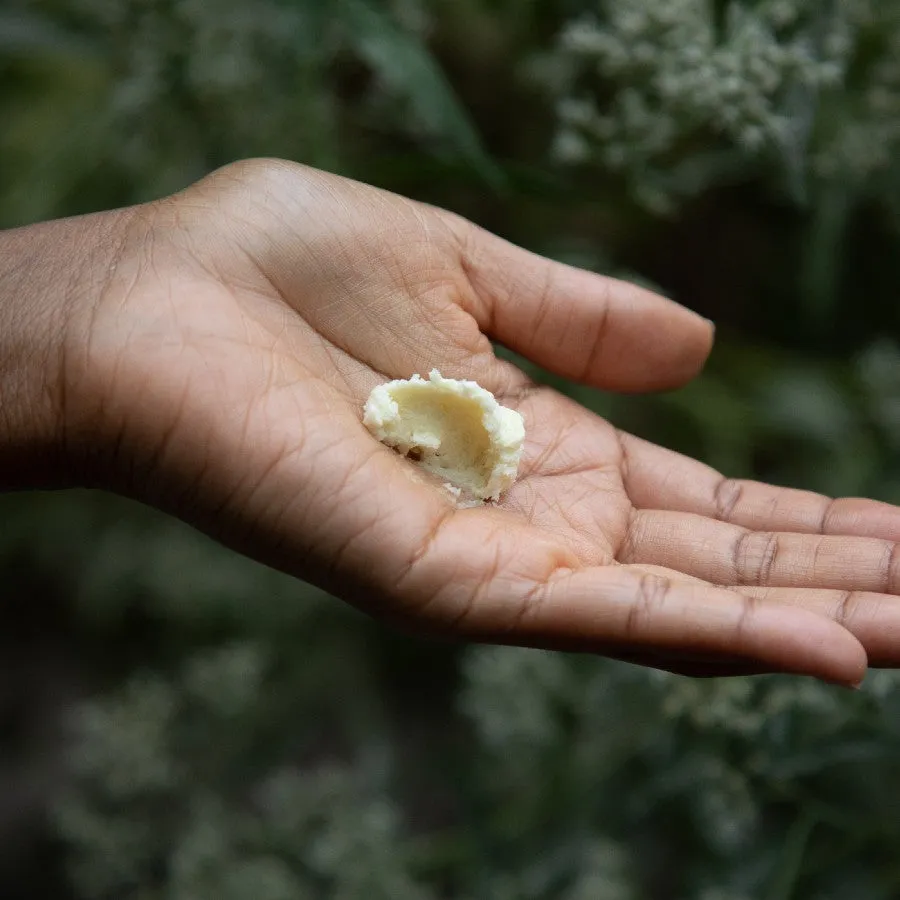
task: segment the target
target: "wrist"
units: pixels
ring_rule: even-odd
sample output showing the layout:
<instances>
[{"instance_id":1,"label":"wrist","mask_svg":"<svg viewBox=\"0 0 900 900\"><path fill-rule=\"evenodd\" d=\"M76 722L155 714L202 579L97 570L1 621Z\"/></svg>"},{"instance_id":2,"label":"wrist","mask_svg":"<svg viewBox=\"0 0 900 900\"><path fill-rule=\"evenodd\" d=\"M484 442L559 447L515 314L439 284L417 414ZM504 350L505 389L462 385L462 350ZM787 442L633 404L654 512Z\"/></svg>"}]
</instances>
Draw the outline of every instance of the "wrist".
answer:
<instances>
[{"instance_id":1,"label":"wrist","mask_svg":"<svg viewBox=\"0 0 900 900\"><path fill-rule=\"evenodd\" d=\"M127 213L115 212L54 221L0 232L0 490L61 486L71 482L71 464L67 444L68 355L80 340L74 325L84 320L83 311L90 308L102 294L123 245Z\"/></svg>"}]
</instances>

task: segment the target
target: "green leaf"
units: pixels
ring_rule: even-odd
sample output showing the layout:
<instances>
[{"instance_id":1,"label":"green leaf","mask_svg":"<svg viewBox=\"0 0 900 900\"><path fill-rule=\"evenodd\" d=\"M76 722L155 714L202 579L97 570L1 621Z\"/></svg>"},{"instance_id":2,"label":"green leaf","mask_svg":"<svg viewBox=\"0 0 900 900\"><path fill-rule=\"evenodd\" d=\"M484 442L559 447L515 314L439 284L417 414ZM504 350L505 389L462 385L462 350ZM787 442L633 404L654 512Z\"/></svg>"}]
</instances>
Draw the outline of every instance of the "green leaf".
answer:
<instances>
[{"instance_id":1,"label":"green leaf","mask_svg":"<svg viewBox=\"0 0 900 900\"><path fill-rule=\"evenodd\" d=\"M501 191L506 183L503 174L485 150L475 127L435 59L418 37L398 27L386 13L370 0L342 0L340 11L349 36L359 54L377 73L389 88L401 95L410 103L413 113L431 134L446 141L495 191Z\"/></svg>"},{"instance_id":2,"label":"green leaf","mask_svg":"<svg viewBox=\"0 0 900 900\"><path fill-rule=\"evenodd\" d=\"M793 824L785 840L780 862L769 896L770 900L789 900L796 895L796 889L802 870L803 860L813 829L818 822L812 813L802 812Z\"/></svg>"}]
</instances>

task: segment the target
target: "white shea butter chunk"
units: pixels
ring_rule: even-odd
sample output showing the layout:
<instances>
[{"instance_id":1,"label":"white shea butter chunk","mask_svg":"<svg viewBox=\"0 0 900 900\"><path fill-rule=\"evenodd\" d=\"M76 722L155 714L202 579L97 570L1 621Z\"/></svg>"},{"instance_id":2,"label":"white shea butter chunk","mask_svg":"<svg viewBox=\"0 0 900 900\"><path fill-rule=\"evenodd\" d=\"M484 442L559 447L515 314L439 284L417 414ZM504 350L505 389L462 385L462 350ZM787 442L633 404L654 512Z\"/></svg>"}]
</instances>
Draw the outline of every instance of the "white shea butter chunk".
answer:
<instances>
[{"instance_id":1,"label":"white shea butter chunk","mask_svg":"<svg viewBox=\"0 0 900 900\"><path fill-rule=\"evenodd\" d=\"M443 378L437 370L432 370L427 381L417 374L408 380L395 380L374 388L365 404L363 422L377 439L416 461L418 465L456 487L470 492L478 499L496 499L515 482L524 438L524 423L521 414L499 404L492 394L473 381Z\"/></svg>"}]
</instances>

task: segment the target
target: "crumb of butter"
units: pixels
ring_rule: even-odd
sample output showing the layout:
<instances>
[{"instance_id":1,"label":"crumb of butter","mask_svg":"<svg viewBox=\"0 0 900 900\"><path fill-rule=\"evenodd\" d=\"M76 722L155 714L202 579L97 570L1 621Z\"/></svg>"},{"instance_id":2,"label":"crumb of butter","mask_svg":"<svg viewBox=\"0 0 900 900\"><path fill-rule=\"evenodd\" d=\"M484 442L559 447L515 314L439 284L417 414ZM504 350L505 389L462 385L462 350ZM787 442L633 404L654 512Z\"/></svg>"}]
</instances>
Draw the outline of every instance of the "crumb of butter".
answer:
<instances>
[{"instance_id":1,"label":"crumb of butter","mask_svg":"<svg viewBox=\"0 0 900 900\"><path fill-rule=\"evenodd\" d=\"M458 489L468 491L478 499L496 499L514 483L520 461L524 436L524 423L521 414L499 404L493 395L475 382L445 378L435 368L426 380L417 374L408 380L396 380L375 387L365 404L363 422L375 437Z\"/></svg>"}]
</instances>

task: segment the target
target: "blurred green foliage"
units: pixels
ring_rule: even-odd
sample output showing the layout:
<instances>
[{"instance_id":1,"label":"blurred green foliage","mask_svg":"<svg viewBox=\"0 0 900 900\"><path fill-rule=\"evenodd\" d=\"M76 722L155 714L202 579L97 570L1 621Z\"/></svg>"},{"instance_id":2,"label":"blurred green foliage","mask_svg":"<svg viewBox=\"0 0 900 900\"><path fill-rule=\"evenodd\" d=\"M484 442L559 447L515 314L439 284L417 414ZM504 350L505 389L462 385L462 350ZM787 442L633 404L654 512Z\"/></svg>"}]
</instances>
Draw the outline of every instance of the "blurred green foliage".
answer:
<instances>
[{"instance_id":1,"label":"blurred green foliage","mask_svg":"<svg viewBox=\"0 0 900 900\"><path fill-rule=\"evenodd\" d=\"M875 673L859 695L781 678L694 682L602 660L508 649L440 647L391 634L317 591L228 553L180 524L103 494L76 493L3 497L0 563L9 614L5 680L24 692L5 701L0 776L4 784L37 784L33 800L0 812L2 835L28 834L1 858L10 896L145 900L204 898L453 898L599 900L890 900L900 895L900 685L891 673ZM703 377L682 390L650 398L617 397L547 378L617 424L739 476L900 502L900 61L900 3L893 0L632 0L59 0L7 0L0 10L0 223L5 226L143 200L181 187L220 163L249 155L283 155L449 207L531 248L568 262L648 282L716 320L720 343ZM39 724L68 710L66 736ZM37 667L66 688L38 692Z\"/></svg>"}]
</instances>

